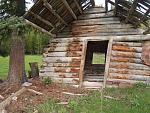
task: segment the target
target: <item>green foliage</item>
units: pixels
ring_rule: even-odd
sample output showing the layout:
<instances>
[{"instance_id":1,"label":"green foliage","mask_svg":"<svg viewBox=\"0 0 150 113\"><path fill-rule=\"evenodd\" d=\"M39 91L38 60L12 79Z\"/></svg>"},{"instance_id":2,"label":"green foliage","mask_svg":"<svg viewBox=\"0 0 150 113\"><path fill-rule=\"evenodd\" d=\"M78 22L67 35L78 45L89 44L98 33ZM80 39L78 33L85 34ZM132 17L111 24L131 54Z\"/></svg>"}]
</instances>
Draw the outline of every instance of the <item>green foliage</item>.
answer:
<instances>
[{"instance_id":1,"label":"green foliage","mask_svg":"<svg viewBox=\"0 0 150 113\"><path fill-rule=\"evenodd\" d=\"M46 85L52 84L52 82L51 78L47 77L46 76L43 80L43 83Z\"/></svg>"},{"instance_id":2,"label":"green foliage","mask_svg":"<svg viewBox=\"0 0 150 113\"><path fill-rule=\"evenodd\" d=\"M12 17L5 19L1 19L0 22L0 55L1 55L5 56L8 55L10 46L11 33L13 29L17 29L18 35L20 35L20 37L24 39L25 43L25 52L28 54L41 54L43 49L43 46L47 44L49 42L50 38L49 36L41 32L30 26L25 23L24 19L20 17L12 16Z\"/></svg>"},{"instance_id":3,"label":"green foliage","mask_svg":"<svg viewBox=\"0 0 150 113\"><path fill-rule=\"evenodd\" d=\"M16 14L17 6L16 5L16 1L14 0L0 0L0 15L3 17L8 17Z\"/></svg>"}]
</instances>

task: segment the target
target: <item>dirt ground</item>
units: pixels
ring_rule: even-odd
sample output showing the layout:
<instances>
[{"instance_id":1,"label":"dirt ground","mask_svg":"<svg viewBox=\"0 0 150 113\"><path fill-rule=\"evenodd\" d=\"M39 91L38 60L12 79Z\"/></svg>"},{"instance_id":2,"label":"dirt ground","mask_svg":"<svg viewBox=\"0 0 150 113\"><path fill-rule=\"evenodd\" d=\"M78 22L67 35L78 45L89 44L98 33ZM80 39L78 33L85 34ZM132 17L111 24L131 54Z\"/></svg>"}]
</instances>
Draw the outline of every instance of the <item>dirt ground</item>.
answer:
<instances>
[{"instance_id":1,"label":"dirt ground","mask_svg":"<svg viewBox=\"0 0 150 113\"><path fill-rule=\"evenodd\" d=\"M67 95L61 92L67 92L75 94L88 94L89 92L89 91L84 89L72 87L67 85L61 84L57 84L53 83L48 85L45 85L42 81L38 79L30 80L30 82L33 84L30 86L26 88L31 89L32 89L39 92L44 93L41 95L39 95L35 93L28 91L26 91L20 95L14 100L11 101L10 105L6 107L6 109L8 112L9 113L26 113L25 110L28 107L35 106L39 104L43 103L49 99L53 99L57 101L58 102L67 102L73 96ZM13 94L20 89L21 89L21 87L11 86L7 87L5 86L1 86L0 84L0 96L1 94L4 98L5 99L1 99L0 102L4 101L7 98L11 95Z\"/></svg>"}]
</instances>

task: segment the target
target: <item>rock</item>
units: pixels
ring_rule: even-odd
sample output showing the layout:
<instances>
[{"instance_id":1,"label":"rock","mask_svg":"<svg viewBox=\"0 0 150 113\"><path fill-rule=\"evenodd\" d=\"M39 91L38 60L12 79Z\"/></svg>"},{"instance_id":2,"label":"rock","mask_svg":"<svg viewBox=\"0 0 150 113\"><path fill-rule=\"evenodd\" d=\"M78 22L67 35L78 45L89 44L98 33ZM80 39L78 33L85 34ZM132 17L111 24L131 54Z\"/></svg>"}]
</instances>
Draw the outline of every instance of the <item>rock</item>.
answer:
<instances>
[{"instance_id":1,"label":"rock","mask_svg":"<svg viewBox=\"0 0 150 113\"><path fill-rule=\"evenodd\" d=\"M5 110L2 110L0 113L9 113Z\"/></svg>"},{"instance_id":2,"label":"rock","mask_svg":"<svg viewBox=\"0 0 150 113\"><path fill-rule=\"evenodd\" d=\"M5 98L1 95L0 94L0 99L3 100Z\"/></svg>"},{"instance_id":3,"label":"rock","mask_svg":"<svg viewBox=\"0 0 150 113\"><path fill-rule=\"evenodd\" d=\"M17 101L18 97L15 96L13 97L12 98L13 101Z\"/></svg>"},{"instance_id":4,"label":"rock","mask_svg":"<svg viewBox=\"0 0 150 113\"><path fill-rule=\"evenodd\" d=\"M28 87L32 85L32 83L26 82L21 85L24 87Z\"/></svg>"}]
</instances>

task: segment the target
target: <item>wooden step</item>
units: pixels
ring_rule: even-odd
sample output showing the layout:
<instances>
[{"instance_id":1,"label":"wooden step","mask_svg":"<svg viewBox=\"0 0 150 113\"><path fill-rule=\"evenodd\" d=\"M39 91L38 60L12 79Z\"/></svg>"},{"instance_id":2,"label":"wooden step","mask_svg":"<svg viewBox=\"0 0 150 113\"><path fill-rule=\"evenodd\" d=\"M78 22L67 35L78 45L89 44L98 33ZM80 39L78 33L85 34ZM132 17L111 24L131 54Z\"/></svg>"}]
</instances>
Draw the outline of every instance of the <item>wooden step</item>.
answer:
<instances>
[{"instance_id":1,"label":"wooden step","mask_svg":"<svg viewBox=\"0 0 150 113\"><path fill-rule=\"evenodd\" d=\"M92 78L84 78L85 81L92 82L103 82L104 80L104 79Z\"/></svg>"},{"instance_id":2,"label":"wooden step","mask_svg":"<svg viewBox=\"0 0 150 113\"><path fill-rule=\"evenodd\" d=\"M99 88L103 87L103 82L91 82L85 81L82 83L82 87L89 88Z\"/></svg>"},{"instance_id":3,"label":"wooden step","mask_svg":"<svg viewBox=\"0 0 150 113\"><path fill-rule=\"evenodd\" d=\"M88 74L85 74L85 76L104 76L104 73L100 74L96 74L98 73L94 74L96 73L92 73Z\"/></svg>"}]
</instances>

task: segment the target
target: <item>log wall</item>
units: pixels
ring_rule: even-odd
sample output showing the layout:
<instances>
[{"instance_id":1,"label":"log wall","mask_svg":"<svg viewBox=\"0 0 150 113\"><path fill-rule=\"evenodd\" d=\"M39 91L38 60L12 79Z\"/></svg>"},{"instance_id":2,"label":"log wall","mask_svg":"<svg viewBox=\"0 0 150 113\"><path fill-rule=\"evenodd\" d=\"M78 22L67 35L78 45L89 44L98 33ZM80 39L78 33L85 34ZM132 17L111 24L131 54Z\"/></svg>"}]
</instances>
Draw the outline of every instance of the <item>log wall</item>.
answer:
<instances>
[{"instance_id":1,"label":"log wall","mask_svg":"<svg viewBox=\"0 0 150 113\"><path fill-rule=\"evenodd\" d=\"M136 36L143 34L138 29L134 29L132 25L128 24L124 24L116 17L114 17L112 13L105 14L101 7L99 11L97 7L93 9L89 9L82 14L82 15L77 18L79 19L73 22L60 33L58 33L56 38L49 44L46 47L43 54L43 66L41 70L40 71L40 76L43 77L49 77L55 82L73 84L79 84L82 74L81 76L82 71L81 71L83 64L82 65L84 59L83 59L85 55L84 51L85 47L85 42L93 40L95 41L99 41L108 40L113 37L119 40L137 37L138 38L140 38L140 36ZM141 56L141 50L142 42L130 42L114 41L113 43L111 59L109 71L109 75L107 79L109 81L106 83L113 83L110 81L115 80L113 81L122 80L129 80L144 81L148 79L149 79L149 71L150 71L149 67L143 64L142 65ZM96 12L93 11L96 9Z\"/></svg>"},{"instance_id":2,"label":"log wall","mask_svg":"<svg viewBox=\"0 0 150 113\"><path fill-rule=\"evenodd\" d=\"M138 82L150 82L150 67L145 64L142 59L142 46L145 41L124 41L126 42L120 41L115 41L113 42L111 58L109 69L109 77L108 75L109 81L107 82L112 81L112 84L114 80L117 85L118 85L122 82L127 82L131 83ZM128 80L130 81L127 81ZM116 82L117 81L119 82Z\"/></svg>"}]
</instances>

